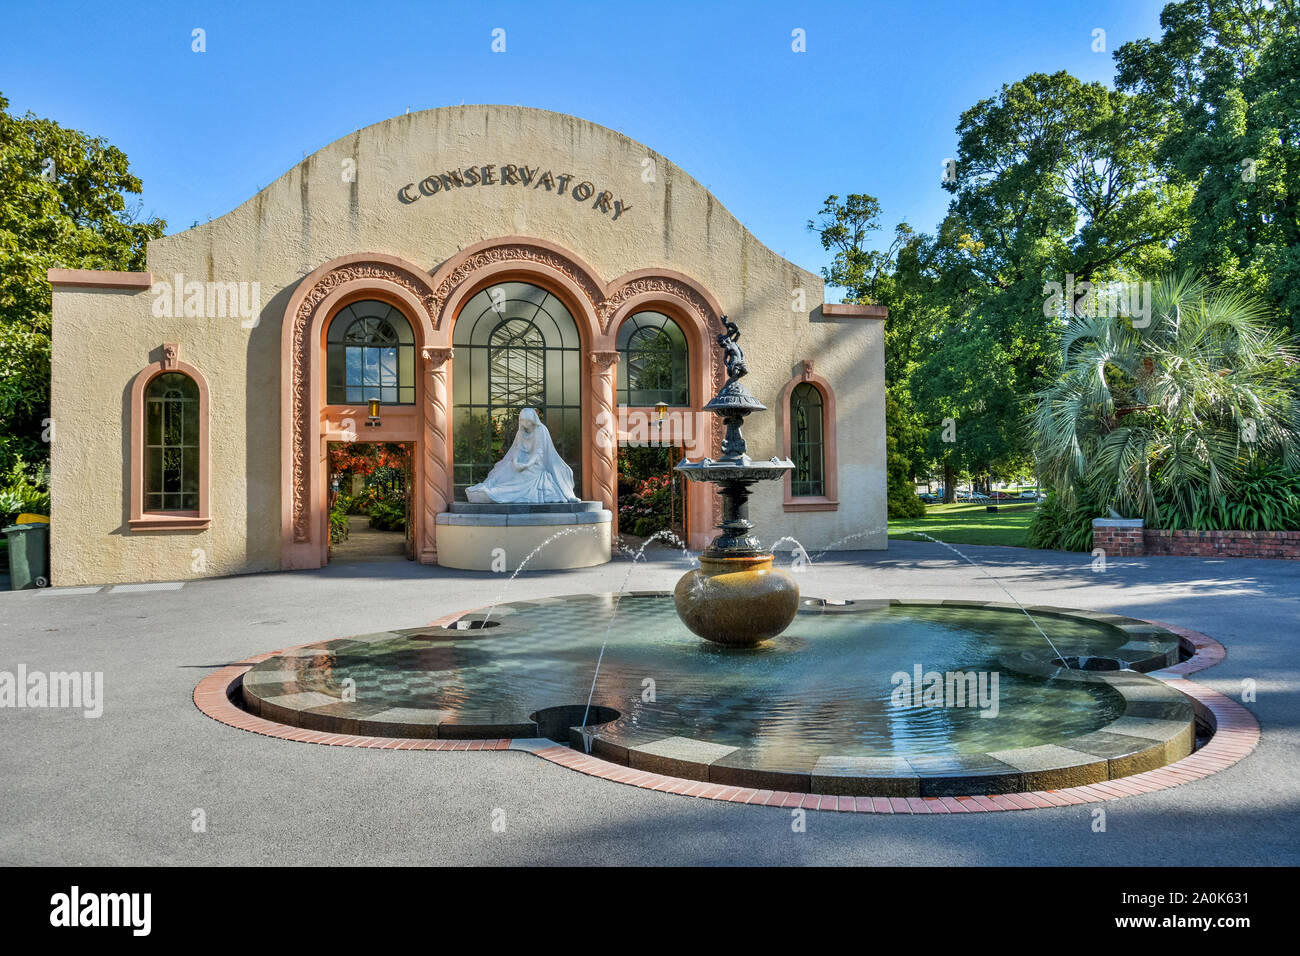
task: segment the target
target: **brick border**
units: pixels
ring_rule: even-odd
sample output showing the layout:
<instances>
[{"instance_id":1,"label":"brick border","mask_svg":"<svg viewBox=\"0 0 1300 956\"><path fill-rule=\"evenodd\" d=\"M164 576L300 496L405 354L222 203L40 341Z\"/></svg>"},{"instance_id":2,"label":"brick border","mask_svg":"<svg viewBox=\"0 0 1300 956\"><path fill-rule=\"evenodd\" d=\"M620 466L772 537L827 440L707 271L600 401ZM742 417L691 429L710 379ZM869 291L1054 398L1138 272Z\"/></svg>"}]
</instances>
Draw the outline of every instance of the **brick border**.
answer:
<instances>
[{"instance_id":1,"label":"brick border","mask_svg":"<svg viewBox=\"0 0 1300 956\"><path fill-rule=\"evenodd\" d=\"M1227 657L1224 646L1201 632L1148 620L1177 634L1194 657L1150 675L1190 698L1198 718L1213 726L1211 741L1184 759L1160 768L1096 784L1053 790L1003 794L944 797L857 797L764 790L707 783L629 768L555 744L548 746L506 738L462 740L370 737L305 730L257 717L238 707L231 698L249 668L294 647L262 654L225 666L203 678L194 689L193 700L200 712L221 723L272 738L325 745L375 749L451 751L514 750L531 753L547 762L591 776L644 789L735 803L844 812L898 814L951 814L1059 807L1107 801L1162 790L1206 777L1235 764L1256 749L1261 731L1253 713L1233 699L1187 679L1187 675L1215 665ZM430 626L442 626L464 615L462 611L433 621Z\"/></svg>"}]
</instances>

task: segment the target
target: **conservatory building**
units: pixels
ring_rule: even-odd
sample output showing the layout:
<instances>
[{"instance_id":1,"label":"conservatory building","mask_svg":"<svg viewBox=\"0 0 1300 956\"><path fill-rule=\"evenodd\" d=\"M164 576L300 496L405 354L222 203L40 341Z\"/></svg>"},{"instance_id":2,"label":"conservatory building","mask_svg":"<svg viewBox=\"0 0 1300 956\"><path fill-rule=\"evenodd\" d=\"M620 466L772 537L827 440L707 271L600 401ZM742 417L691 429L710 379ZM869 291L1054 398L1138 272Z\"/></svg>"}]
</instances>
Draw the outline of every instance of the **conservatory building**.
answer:
<instances>
[{"instance_id":1,"label":"conservatory building","mask_svg":"<svg viewBox=\"0 0 1300 956\"><path fill-rule=\"evenodd\" d=\"M609 518L601 559L654 522L666 523L692 551L708 545L721 512L714 486L673 479L673 463L719 454L720 422L702 410L725 380L717 341L724 315L740 327L749 373L745 383L769 410L750 417L745 431L751 457L789 456L796 466L784 483L756 487L749 513L768 543L788 534L809 550L885 547L886 502L882 307L824 304L822 280L762 246L700 183L651 150L616 132L570 116L519 107L465 106L402 115L350 134L315 153L234 210L218 219L149 243L147 273L53 270L51 580L56 585L100 584L319 567L332 560L330 511L339 491L336 455L359 445L401 449L405 555L424 564L448 563L467 487L483 480L510 441L521 409L535 408L573 477L576 495Z\"/></svg>"}]
</instances>

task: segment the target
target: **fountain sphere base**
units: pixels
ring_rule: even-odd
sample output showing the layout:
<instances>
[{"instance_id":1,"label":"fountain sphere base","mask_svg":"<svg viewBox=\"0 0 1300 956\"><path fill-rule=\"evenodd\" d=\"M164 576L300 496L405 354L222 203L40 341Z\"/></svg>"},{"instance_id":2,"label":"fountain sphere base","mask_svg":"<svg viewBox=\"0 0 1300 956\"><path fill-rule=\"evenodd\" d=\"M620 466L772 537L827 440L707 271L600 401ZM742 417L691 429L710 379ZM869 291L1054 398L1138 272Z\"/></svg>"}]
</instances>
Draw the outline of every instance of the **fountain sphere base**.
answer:
<instances>
[{"instance_id":1,"label":"fountain sphere base","mask_svg":"<svg viewBox=\"0 0 1300 956\"><path fill-rule=\"evenodd\" d=\"M678 616L692 632L712 642L732 647L750 647L776 636L786 629L795 617L799 604L799 589L793 578L783 571L772 568L772 553L740 556L721 556L705 552L700 558L700 568L689 571L678 582L673 593Z\"/></svg>"}]
</instances>

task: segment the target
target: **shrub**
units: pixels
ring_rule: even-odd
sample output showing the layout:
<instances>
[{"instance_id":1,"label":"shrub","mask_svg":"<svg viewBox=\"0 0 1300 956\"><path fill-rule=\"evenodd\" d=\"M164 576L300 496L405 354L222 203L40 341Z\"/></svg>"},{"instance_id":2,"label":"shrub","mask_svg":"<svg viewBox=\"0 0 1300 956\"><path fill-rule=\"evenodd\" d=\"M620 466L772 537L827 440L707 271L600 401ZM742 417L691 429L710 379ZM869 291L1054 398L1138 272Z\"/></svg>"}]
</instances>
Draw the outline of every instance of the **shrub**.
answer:
<instances>
[{"instance_id":1,"label":"shrub","mask_svg":"<svg viewBox=\"0 0 1300 956\"><path fill-rule=\"evenodd\" d=\"M25 510L23 498L13 489L0 489L0 520L7 524L12 517Z\"/></svg>"},{"instance_id":2,"label":"shrub","mask_svg":"<svg viewBox=\"0 0 1300 956\"><path fill-rule=\"evenodd\" d=\"M1034 512L1028 527L1027 544L1030 548L1078 551L1090 551L1092 547L1092 520L1103 515L1104 511L1090 500L1085 499L1068 504L1056 491L1052 491Z\"/></svg>"},{"instance_id":3,"label":"shrub","mask_svg":"<svg viewBox=\"0 0 1300 956\"><path fill-rule=\"evenodd\" d=\"M48 489L48 480L43 470L31 465L26 464L22 456L18 456L7 474L0 475L0 514L16 514L22 512L44 515L50 515L50 497Z\"/></svg>"},{"instance_id":4,"label":"shrub","mask_svg":"<svg viewBox=\"0 0 1300 956\"><path fill-rule=\"evenodd\" d=\"M347 511L336 507L330 513L330 538L331 544L336 544L346 540L349 536L350 531Z\"/></svg>"},{"instance_id":5,"label":"shrub","mask_svg":"<svg viewBox=\"0 0 1300 956\"><path fill-rule=\"evenodd\" d=\"M370 517L369 528L385 531L404 531L406 524L405 503L403 499L395 496L378 499L371 505L369 512Z\"/></svg>"},{"instance_id":6,"label":"shrub","mask_svg":"<svg viewBox=\"0 0 1300 956\"><path fill-rule=\"evenodd\" d=\"M643 479L625 475L624 479L632 491L620 498L619 515L620 526L625 532L638 537L647 537L670 527L671 483L669 475L652 475Z\"/></svg>"},{"instance_id":7,"label":"shrub","mask_svg":"<svg viewBox=\"0 0 1300 956\"><path fill-rule=\"evenodd\" d=\"M1207 487L1198 488L1193 492L1190 516L1185 517L1182 510L1163 487L1157 493L1160 521L1160 527L1173 530L1228 530L1267 531L1300 530L1300 474L1289 472L1278 463L1270 463L1247 472L1236 481L1230 495L1216 495Z\"/></svg>"},{"instance_id":8,"label":"shrub","mask_svg":"<svg viewBox=\"0 0 1300 956\"><path fill-rule=\"evenodd\" d=\"M916 518L924 517L926 513L926 508L924 504L911 487L898 487L891 484L888 494L888 518L893 519Z\"/></svg>"},{"instance_id":9,"label":"shrub","mask_svg":"<svg viewBox=\"0 0 1300 956\"><path fill-rule=\"evenodd\" d=\"M1292 339L1271 326L1265 309L1257 300L1183 276L1159 282L1153 290L1151 324L1140 328L1123 316L1102 315L1071 318L1060 334L1062 373L1054 384L1039 393L1031 422L1035 455L1042 477L1069 500L1077 492L1127 516L1144 518L1148 527L1187 527L1237 519L1225 509L1238 500L1237 484L1257 460L1282 460L1294 470L1300 466L1300 403L1295 392L1300 359ZM1240 520L1260 522L1284 520L1284 504L1263 505L1272 496L1266 485L1252 489L1257 504L1240 508Z\"/></svg>"}]
</instances>

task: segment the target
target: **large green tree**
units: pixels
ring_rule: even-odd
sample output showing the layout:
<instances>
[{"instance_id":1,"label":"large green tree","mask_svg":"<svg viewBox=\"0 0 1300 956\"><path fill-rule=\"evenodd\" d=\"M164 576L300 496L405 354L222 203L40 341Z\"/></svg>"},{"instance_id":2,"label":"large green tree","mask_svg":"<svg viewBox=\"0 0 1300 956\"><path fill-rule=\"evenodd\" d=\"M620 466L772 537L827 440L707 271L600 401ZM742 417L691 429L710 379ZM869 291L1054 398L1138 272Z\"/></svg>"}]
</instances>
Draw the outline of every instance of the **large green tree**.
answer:
<instances>
[{"instance_id":1,"label":"large green tree","mask_svg":"<svg viewBox=\"0 0 1300 956\"><path fill-rule=\"evenodd\" d=\"M915 270L917 236L905 222L896 225L890 244L882 250L871 247L872 235L880 230L878 199L867 194L849 194L842 200L835 194L827 198L817 220L809 220L808 229L818 234L824 249L834 254L831 264L822 270L827 283L844 288L847 302L886 305L891 311L885 330L887 465L889 512L892 517L914 517L924 513L924 507L915 493L913 484L918 462L917 450L923 439L908 388L908 377L918 339Z\"/></svg>"},{"instance_id":2,"label":"large green tree","mask_svg":"<svg viewBox=\"0 0 1300 956\"><path fill-rule=\"evenodd\" d=\"M49 415L51 290L46 271L51 268L138 270L144 268L146 242L163 234L166 225L161 219L140 220L137 208L128 206L127 195L141 193L141 181L130 172L126 154L104 140L33 115L15 116L8 111L9 101L0 94L0 475L8 471L19 454L34 462L48 457L44 421Z\"/></svg>"},{"instance_id":3,"label":"large green tree","mask_svg":"<svg viewBox=\"0 0 1300 956\"><path fill-rule=\"evenodd\" d=\"M1031 75L965 111L957 124L958 150L952 174L943 185L955 197L932 245L932 270L938 278L934 291L947 313L931 349L915 370L917 406L927 421L954 419L956 431L934 428L928 450L944 467L949 487L956 468L1005 474L1029 467L1029 449L1021 412L1025 398L1047 382L1057 367L1054 343L1061 319L1044 308L1046 283L1137 281L1168 267L1170 245L1185 228L1188 191L1163 174L1156 160L1159 117L1138 98L1063 73Z\"/></svg>"},{"instance_id":4,"label":"large green tree","mask_svg":"<svg viewBox=\"0 0 1300 956\"><path fill-rule=\"evenodd\" d=\"M1118 88L1133 93L1162 124L1156 159L1177 179L1193 190L1188 236L1177 247L1177 265L1218 283L1261 296L1274 308L1280 326L1300 332L1300 4L1295 0L1185 0L1166 5L1161 15L1163 34L1159 40L1142 39L1123 45L1116 54Z\"/></svg>"}]
</instances>

